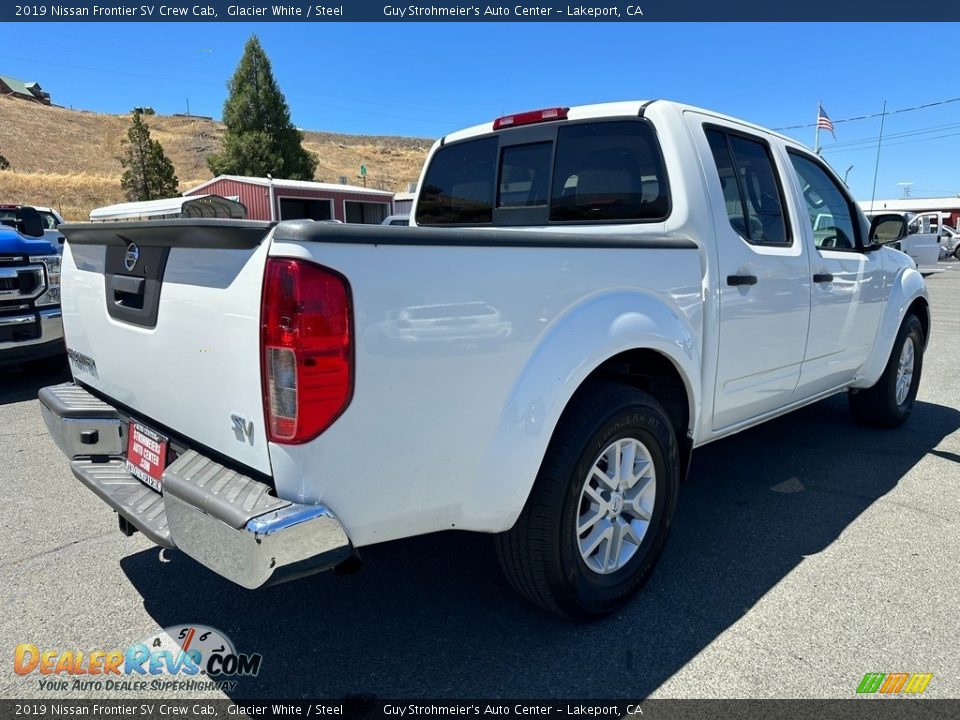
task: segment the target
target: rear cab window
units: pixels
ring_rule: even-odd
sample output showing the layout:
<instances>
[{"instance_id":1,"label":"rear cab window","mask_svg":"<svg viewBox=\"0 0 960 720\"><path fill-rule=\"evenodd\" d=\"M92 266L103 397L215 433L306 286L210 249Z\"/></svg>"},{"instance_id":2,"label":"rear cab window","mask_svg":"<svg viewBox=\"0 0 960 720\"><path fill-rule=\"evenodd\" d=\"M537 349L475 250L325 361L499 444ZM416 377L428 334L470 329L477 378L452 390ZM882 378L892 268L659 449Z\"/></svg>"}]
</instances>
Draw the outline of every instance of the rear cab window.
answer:
<instances>
[{"instance_id":1,"label":"rear cab window","mask_svg":"<svg viewBox=\"0 0 960 720\"><path fill-rule=\"evenodd\" d=\"M653 127L643 118L545 124L502 131L496 134L445 145L436 152L427 171L416 211L416 223L422 225L524 225L663 222L670 213L670 194L662 154Z\"/></svg>"},{"instance_id":2,"label":"rear cab window","mask_svg":"<svg viewBox=\"0 0 960 720\"><path fill-rule=\"evenodd\" d=\"M561 127L558 133L558 147L549 220L591 222L600 220L653 221L665 219L669 211L669 198L664 167L659 147L649 124L635 121L591 123Z\"/></svg>"},{"instance_id":3,"label":"rear cab window","mask_svg":"<svg viewBox=\"0 0 960 720\"><path fill-rule=\"evenodd\" d=\"M548 141L523 145L518 145L504 148L501 153L498 188L497 207L537 207L546 205L548 200L549 174L553 144Z\"/></svg>"},{"instance_id":4,"label":"rear cab window","mask_svg":"<svg viewBox=\"0 0 960 720\"><path fill-rule=\"evenodd\" d=\"M424 182L416 210L418 223L430 225L464 224L479 225L492 223L492 218L498 137L486 137L481 139L458 143L443 147L435 154Z\"/></svg>"}]
</instances>

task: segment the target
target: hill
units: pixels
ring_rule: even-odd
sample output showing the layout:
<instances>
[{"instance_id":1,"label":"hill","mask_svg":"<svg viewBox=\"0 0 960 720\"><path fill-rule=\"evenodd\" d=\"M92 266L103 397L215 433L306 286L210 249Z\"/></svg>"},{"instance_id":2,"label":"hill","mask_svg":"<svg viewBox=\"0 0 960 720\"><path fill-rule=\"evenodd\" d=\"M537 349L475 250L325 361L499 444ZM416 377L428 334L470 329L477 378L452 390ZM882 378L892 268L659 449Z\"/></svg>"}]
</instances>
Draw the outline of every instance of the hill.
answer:
<instances>
[{"instance_id":1,"label":"hill","mask_svg":"<svg viewBox=\"0 0 960 720\"><path fill-rule=\"evenodd\" d=\"M129 115L111 115L53 107L0 97L0 151L9 161L12 169L0 172L0 202L19 202L59 208L68 220L86 220L92 208L125 200L119 186L121 145L130 121ZM416 181L432 140L419 138L353 135L305 131L304 146L318 156L317 181L336 182L345 175L353 185L361 163L368 166L367 185L395 191L406 191L408 182ZM153 138L160 141L175 167L181 191L210 178L205 157L219 150L225 127L218 122L201 118L157 115L145 117Z\"/></svg>"}]
</instances>

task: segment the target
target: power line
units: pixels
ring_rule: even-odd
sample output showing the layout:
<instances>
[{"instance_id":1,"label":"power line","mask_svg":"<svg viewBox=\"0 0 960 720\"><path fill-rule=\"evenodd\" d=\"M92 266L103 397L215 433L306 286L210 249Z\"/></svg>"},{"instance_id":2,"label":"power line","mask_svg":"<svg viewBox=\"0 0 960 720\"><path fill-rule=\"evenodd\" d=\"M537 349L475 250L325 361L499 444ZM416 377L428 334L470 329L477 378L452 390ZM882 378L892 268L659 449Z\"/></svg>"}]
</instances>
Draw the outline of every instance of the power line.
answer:
<instances>
[{"instance_id":1,"label":"power line","mask_svg":"<svg viewBox=\"0 0 960 720\"><path fill-rule=\"evenodd\" d=\"M884 139L897 139L915 137L948 130L960 129L960 123L955 123L951 124L934 126L907 131L885 134ZM828 147L832 149L847 148L854 148L857 146L871 146L878 140L877 136L850 140L830 144Z\"/></svg>"},{"instance_id":2,"label":"power line","mask_svg":"<svg viewBox=\"0 0 960 720\"><path fill-rule=\"evenodd\" d=\"M903 140L896 142L884 142L883 147L885 148L893 146L909 144L960 136L960 132L956 132L941 135ZM832 153L841 154L841 153L862 151L871 149L871 145L863 145L865 146L855 147L841 148L837 150L833 150L830 148L824 148L824 154Z\"/></svg>"},{"instance_id":3,"label":"power line","mask_svg":"<svg viewBox=\"0 0 960 720\"><path fill-rule=\"evenodd\" d=\"M960 102L960 97L957 97L923 104L917 106L888 111L884 113L875 113L835 120L831 120L834 125L844 123L874 118L884 115L891 115L915 111L952 103ZM774 128L774 130L779 131L808 128L815 127L817 123L812 123Z\"/></svg>"}]
</instances>

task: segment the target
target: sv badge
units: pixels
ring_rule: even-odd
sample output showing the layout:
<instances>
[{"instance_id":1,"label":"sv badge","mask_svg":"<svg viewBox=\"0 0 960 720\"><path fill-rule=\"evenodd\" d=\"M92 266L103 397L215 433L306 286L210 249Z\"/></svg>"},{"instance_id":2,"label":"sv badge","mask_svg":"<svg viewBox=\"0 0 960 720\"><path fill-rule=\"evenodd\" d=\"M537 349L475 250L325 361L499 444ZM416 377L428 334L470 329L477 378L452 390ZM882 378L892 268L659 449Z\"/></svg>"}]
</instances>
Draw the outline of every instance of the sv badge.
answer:
<instances>
[{"instance_id":1,"label":"sv badge","mask_svg":"<svg viewBox=\"0 0 960 720\"><path fill-rule=\"evenodd\" d=\"M247 440L252 444L254 427L253 421L247 421L244 416L237 414L232 414L231 417L235 434L238 440L242 441Z\"/></svg>"}]
</instances>

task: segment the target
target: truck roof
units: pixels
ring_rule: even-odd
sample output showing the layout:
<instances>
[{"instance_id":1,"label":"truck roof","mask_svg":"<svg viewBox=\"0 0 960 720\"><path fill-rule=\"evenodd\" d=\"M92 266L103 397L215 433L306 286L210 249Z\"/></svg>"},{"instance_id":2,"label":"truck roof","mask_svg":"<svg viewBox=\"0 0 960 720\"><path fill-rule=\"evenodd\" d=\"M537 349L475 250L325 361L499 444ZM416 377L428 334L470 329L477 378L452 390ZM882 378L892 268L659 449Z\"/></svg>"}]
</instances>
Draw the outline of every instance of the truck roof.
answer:
<instances>
[{"instance_id":1,"label":"truck roof","mask_svg":"<svg viewBox=\"0 0 960 720\"><path fill-rule=\"evenodd\" d=\"M759 125L747 121L710 110L670 100L657 99L655 100L636 100L571 106L567 115L567 120L582 120L598 118L634 116L639 115L641 109L655 104L674 106L679 112L693 111L743 125L762 132L774 135L785 141L798 146L803 146L798 141ZM493 120L445 135L439 142L443 143L456 141L493 132Z\"/></svg>"}]
</instances>

